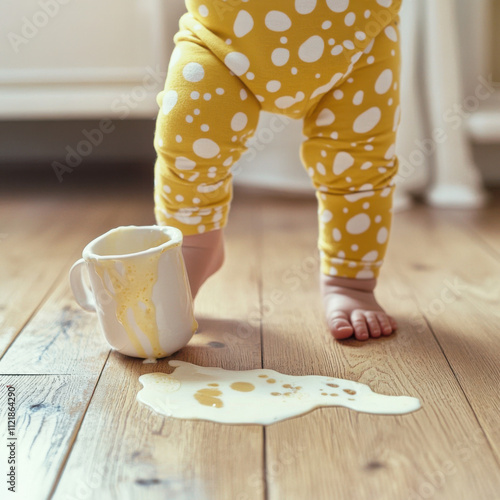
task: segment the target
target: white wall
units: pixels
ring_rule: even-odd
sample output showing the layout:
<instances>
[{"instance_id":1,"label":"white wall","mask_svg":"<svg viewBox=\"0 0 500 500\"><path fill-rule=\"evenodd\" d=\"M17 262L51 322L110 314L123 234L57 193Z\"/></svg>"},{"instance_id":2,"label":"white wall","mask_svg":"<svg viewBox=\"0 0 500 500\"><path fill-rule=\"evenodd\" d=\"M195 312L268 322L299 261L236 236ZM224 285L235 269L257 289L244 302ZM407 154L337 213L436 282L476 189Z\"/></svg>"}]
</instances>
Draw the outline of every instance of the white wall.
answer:
<instances>
[{"instance_id":1,"label":"white wall","mask_svg":"<svg viewBox=\"0 0 500 500\"><path fill-rule=\"evenodd\" d=\"M129 106L126 117L115 112L112 103L122 94L131 96L150 67L166 68L178 19L184 9L183 0L66 0L53 17L47 16L46 24L36 29L34 35L15 49L12 43L0 43L0 165L36 162L42 168L50 169L51 162L63 158L67 147L76 145L82 138L83 131L98 126L98 116L111 116L115 125L114 133L106 137L83 162L81 168L90 162L115 161L138 161L152 166L154 159L152 140L156 110L155 95L162 85L148 91L145 97L137 100L135 107ZM290 190L309 190L309 180L298 159L301 122L276 119L264 113L262 124L250 146L250 153L242 159L235 173L235 182L258 183L264 178L271 187L285 182ZM10 32L23 36L22 30L41 13L39 0L3 0L0 4L0 36L5 41ZM497 166L500 155L500 145L475 146L475 156L487 183L500 183L500 170ZM467 33L467 24L479 0L458 0L461 7L461 33ZM476 60L470 40L462 37L464 57L467 65ZM50 102L57 102L56 110Z\"/></svg>"}]
</instances>

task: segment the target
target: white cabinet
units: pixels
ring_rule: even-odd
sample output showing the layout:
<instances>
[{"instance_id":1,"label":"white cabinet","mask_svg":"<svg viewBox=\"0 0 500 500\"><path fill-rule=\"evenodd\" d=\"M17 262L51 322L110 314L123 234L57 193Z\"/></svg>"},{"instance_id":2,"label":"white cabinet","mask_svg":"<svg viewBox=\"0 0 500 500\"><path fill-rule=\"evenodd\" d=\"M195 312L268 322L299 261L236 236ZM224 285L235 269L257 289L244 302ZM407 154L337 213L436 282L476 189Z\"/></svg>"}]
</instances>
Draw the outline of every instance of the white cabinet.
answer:
<instances>
[{"instance_id":1,"label":"white cabinet","mask_svg":"<svg viewBox=\"0 0 500 500\"><path fill-rule=\"evenodd\" d=\"M178 19L184 8L182 0L22 0L1 0L0 10L0 120L23 119L144 118L154 117L157 113L156 94L163 88L168 60L173 43L172 38L177 27Z\"/></svg>"},{"instance_id":2,"label":"white cabinet","mask_svg":"<svg viewBox=\"0 0 500 500\"><path fill-rule=\"evenodd\" d=\"M184 0L0 0L0 162L53 159L63 155L67 144L77 143L81 139L82 121L112 119L120 130L95 151L88 160L153 157L151 121L157 116L156 94L163 88L168 63L179 18L185 10ZM263 113L259 127L248 152L235 170L235 181L240 183L283 187L289 190L311 192L311 183L298 159L298 145L302 140L300 123L279 118ZM500 0L455 0L458 6L459 20L457 27L461 44L461 57L466 95L470 95L477 84L478 76L488 77L491 72L490 29L494 25L492 6L497 6L496 13L500 12ZM496 92L477 109L472 110L465 124L470 135L476 143L500 142L500 92ZM485 177L500 181L498 170L492 161L487 159L483 166ZM14 128L12 121L19 121Z\"/></svg>"}]
</instances>

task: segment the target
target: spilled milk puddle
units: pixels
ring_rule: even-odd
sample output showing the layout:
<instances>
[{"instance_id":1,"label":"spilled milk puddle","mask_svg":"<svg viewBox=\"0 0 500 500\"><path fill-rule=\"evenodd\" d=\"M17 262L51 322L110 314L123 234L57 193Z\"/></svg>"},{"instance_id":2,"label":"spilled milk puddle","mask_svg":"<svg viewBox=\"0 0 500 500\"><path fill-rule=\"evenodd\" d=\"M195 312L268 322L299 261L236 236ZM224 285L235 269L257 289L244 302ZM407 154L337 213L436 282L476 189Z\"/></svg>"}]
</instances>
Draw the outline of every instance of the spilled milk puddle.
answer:
<instances>
[{"instance_id":1,"label":"spilled milk puddle","mask_svg":"<svg viewBox=\"0 0 500 500\"><path fill-rule=\"evenodd\" d=\"M172 374L156 372L140 376L139 380L143 386L137 397L139 401L147 405L160 414L181 419L196 419L235 424L270 424L306 413L317 407L332 406L343 406L359 412L391 415L410 413L420 408L420 401L416 398L404 396L391 396L374 393L367 385L352 381L322 376L297 376L285 375L270 369L260 369L244 371L234 371L211 367L203 367L177 360L170 360L169 365L175 368Z\"/></svg>"}]
</instances>

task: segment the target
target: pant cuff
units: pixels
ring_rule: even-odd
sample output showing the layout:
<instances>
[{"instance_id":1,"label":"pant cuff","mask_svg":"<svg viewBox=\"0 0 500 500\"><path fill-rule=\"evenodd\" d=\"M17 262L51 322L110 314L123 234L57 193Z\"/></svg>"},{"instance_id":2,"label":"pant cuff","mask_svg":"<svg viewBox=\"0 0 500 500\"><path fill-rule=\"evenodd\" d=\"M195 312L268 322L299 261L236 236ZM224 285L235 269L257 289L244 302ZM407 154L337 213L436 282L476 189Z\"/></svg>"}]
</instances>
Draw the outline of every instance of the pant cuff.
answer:
<instances>
[{"instance_id":1,"label":"pant cuff","mask_svg":"<svg viewBox=\"0 0 500 500\"><path fill-rule=\"evenodd\" d=\"M155 208L155 216L158 225L166 225L175 227L181 230L184 235L192 235L199 234L223 228L227 223L229 211L229 204L213 207L205 208L180 208L174 212L170 211L157 202Z\"/></svg>"},{"instance_id":2,"label":"pant cuff","mask_svg":"<svg viewBox=\"0 0 500 500\"><path fill-rule=\"evenodd\" d=\"M322 274L329 276L356 279L372 279L378 277L383 261L369 262L349 261L339 258L332 258L321 252L320 259L320 267Z\"/></svg>"}]
</instances>

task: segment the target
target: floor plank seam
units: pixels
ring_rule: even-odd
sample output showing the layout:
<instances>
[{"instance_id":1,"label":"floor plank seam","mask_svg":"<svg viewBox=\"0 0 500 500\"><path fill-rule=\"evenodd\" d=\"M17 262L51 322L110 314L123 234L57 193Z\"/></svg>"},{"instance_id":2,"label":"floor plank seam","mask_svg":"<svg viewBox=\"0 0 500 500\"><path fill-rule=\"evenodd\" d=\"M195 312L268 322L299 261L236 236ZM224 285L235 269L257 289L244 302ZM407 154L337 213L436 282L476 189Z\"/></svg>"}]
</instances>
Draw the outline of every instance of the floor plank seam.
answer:
<instances>
[{"instance_id":1,"label":"floor plank seam","mask_svg":"<svg viewBox=\"0 0 500 500\"><path fill-rule=\"evenodd\" d=\"M56 492L59 483L71 454L79 432L82 427L84 421L90 405L110 356L112 351L110 349L101 369L91 394L83 412L81 418L75 427L75 429L71 437L67 452L61 461L61 465L59 471L54 479L54 483L46 500L51 500Z\"/></svg>"},{"instance_id":2,"label":"floor plank seam","mask_svg":"<svg viewBox=\"0 0 500 500\"><path fill-rule=\"evenodd\" d=\"M262 316L263 304L263 278L262 265L259 265L258 282L259 309L260 311L259 330L260 336L261 358L261 368L264 368L264 351L263 328L263 320ZM268 500L269 494L267 476L268 478L267 469L267 452L268 454L267 445L267 429L265 425L262 427L263 433L262 435L263 439L263 500ZM263 249L263 213L261 208L260 212L258 233L256 234L257 240L257 262L262 263L264 254Z\"/></svg>"},{"instance_id":3,"label":"floor plank seam","mask_svg":"<svg viewBox=\"0 0 500 500\"><path fill-rule=\"evenodd\" d=\"M477 423L487 443L498 466L500 467L500 457L498 457L493 446L488 437L473 407L465 390L460 381L441 344L430 322L425 314L421 312L419 307L419 310L423 317L430 331L434 338L448 365L464 396L468 406L472 412Z\"/></svg>"},{"instance_id":4,"label":"floor plank seam","mask_svg":"<svg viewBox=\"0 0 500 500\"><path fill-rule=\"evenodd\" d=\"M261 368L264 368L264 359L263 326L262 316L263 300L263 284L262 273L260 273L258 277L258 282L257 289L258 287L259 310L259 336L260 340L261 358Z\"/></svg>"},{"instance_id":5,"label":"floor plank seam","mask_svg":"<svg viewBox=\"0 0 500 500\"><path fill-rule=\"evenodd\" d=\"M15 377L22 376L70 376L74 374L68 373L49 373L37 374L31 373L33 374L26 374L10 373L8 374L0 374L0 376L17 376Z\"/></svg>"},{"instance_id":6,"label":"floor plank seam","mask_svg":"<svg viewBox=\"0 0 500 500\"><path fill-rule=\"evenodd\" d=\"M258 284L257 282L259 305L259 334L260 338L261 358L261 368L264 368L264 353L263 330L262 312L263 308L263 278L262 267L260 264L258 267ZM263 263L263 245L262 222L262 211L260 211L260 215L259 220L260 224L256 235L257 241L257 257L256 261L259 263Z\"/></svg>"},{"instance_id":7,"label":"floor plank seam","mask_svg":"<svg viewBox=\"0 0 500 500\"><path fill-rule=\"evenodd\" d=\"M264 424L263 429L263 499L268 500L269 494L268 488L267 471L267 430L266 426Z\"/></svg>"}]
</instances>

